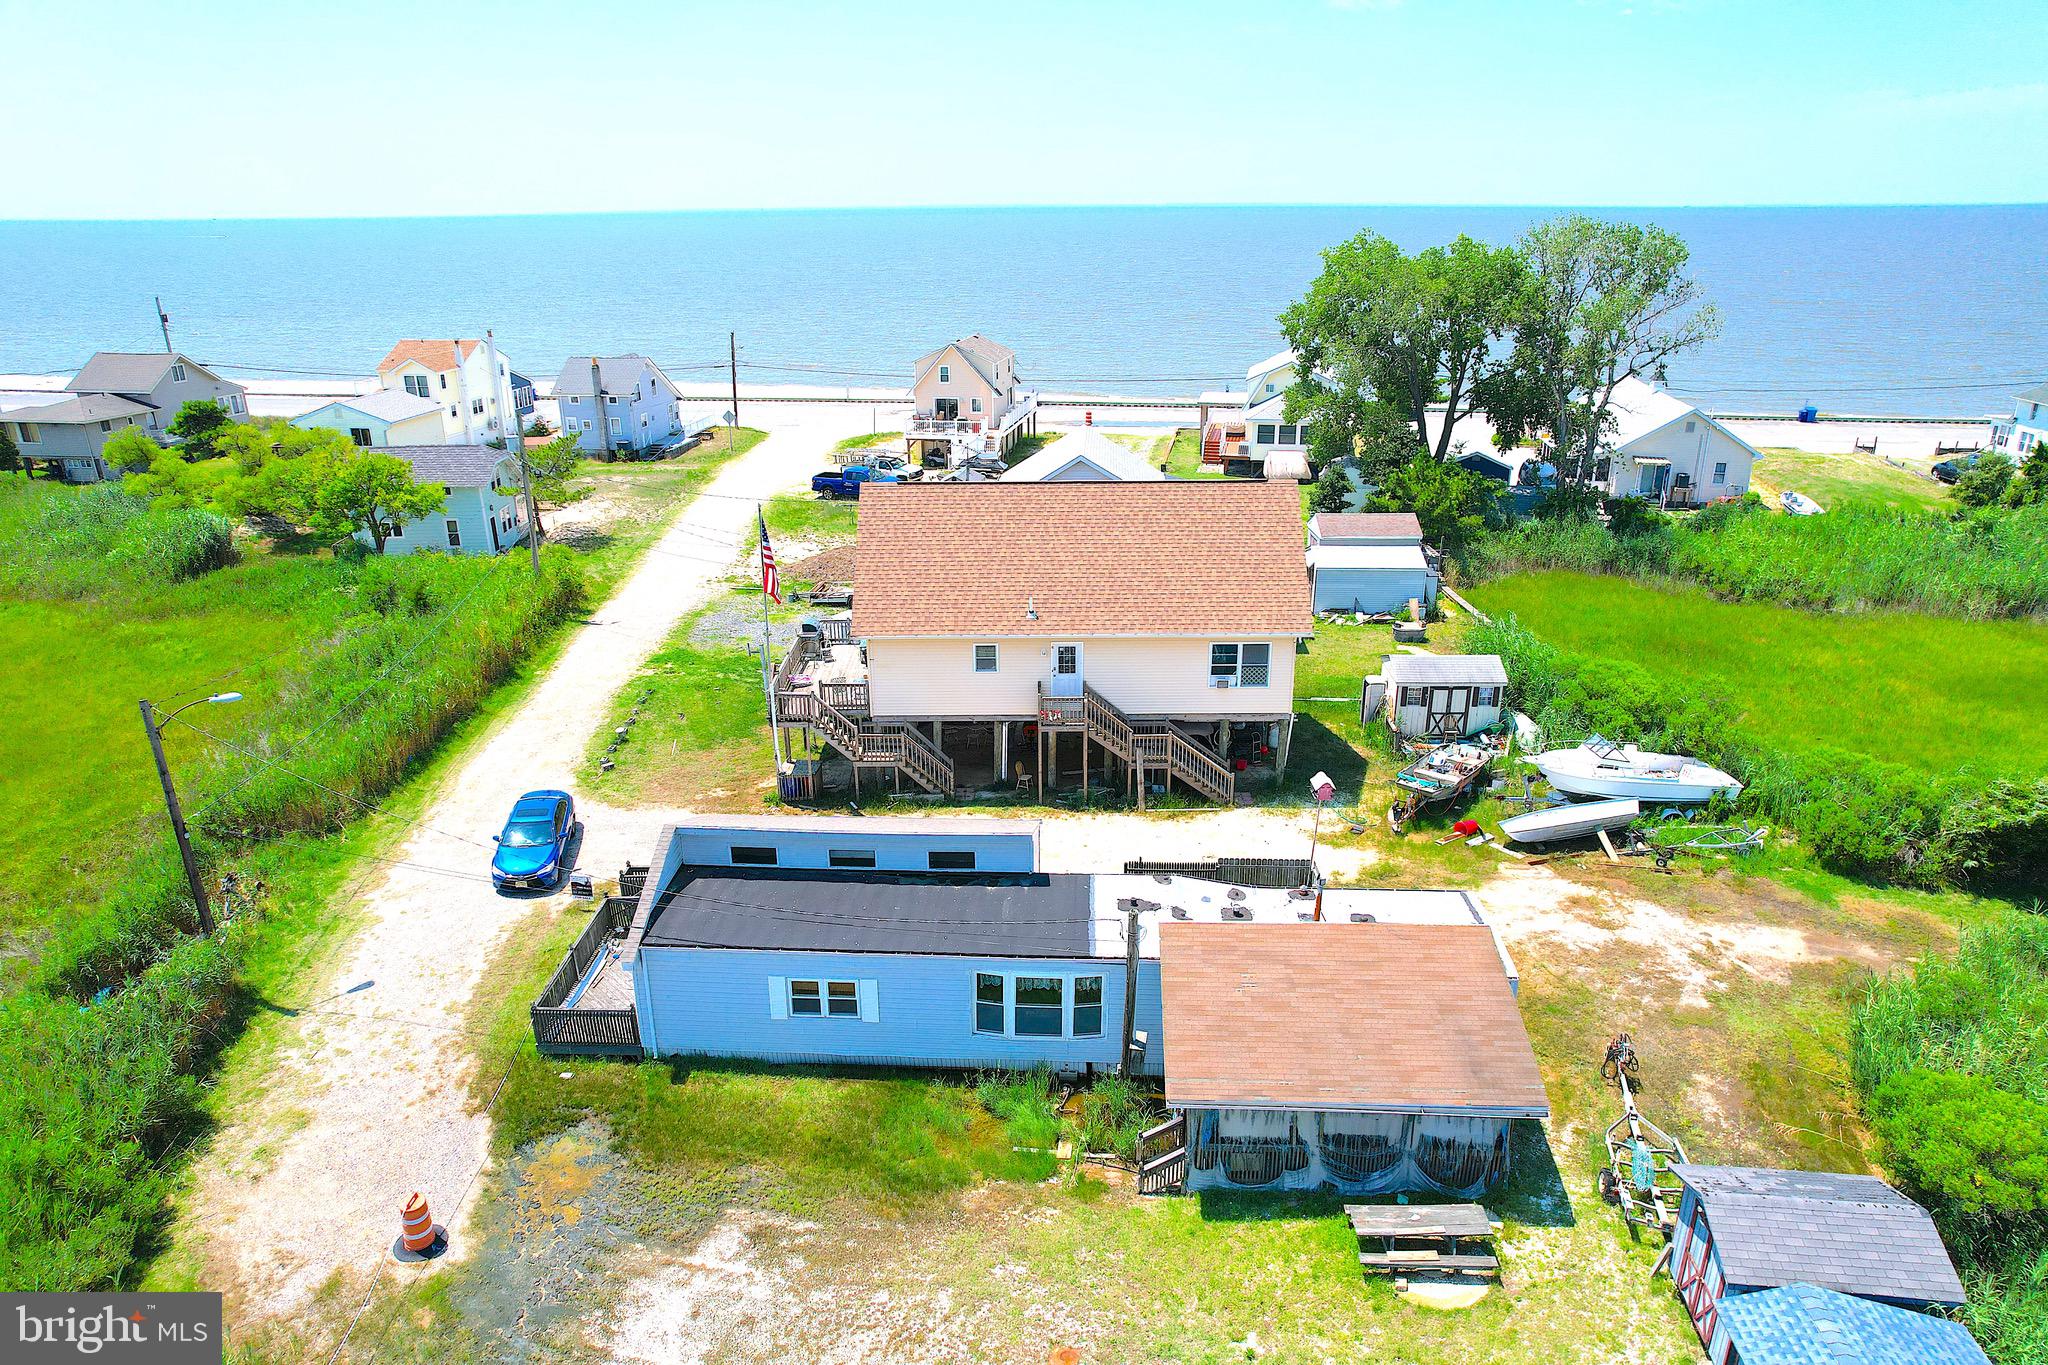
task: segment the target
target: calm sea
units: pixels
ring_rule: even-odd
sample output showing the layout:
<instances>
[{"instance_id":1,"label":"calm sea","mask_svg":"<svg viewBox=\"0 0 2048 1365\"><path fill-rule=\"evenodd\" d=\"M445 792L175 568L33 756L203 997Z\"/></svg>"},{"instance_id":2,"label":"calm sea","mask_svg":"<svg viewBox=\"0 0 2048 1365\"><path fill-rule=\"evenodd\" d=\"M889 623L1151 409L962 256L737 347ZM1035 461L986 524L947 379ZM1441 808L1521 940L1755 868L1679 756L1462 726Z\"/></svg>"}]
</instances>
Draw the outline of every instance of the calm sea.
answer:
<instances>
[{"instance_id":1,"label":"calm sea","mask_svg":"<svg viewBox=\"0 0 2048 1365\"><path fill-rule=\"evenodd\" d=\"M1414 248L1465 234L1507 242L1540 212L1506 209L1251 207L734 212L449 219L0 224L0 372L71 369L96 349L158 348L151 296L163 295L180 348L246 376L293 370L363 375L397 336L475 335L488 325L522 371L550 377L568 353L643 351L673 368L679 380L711 378L725 363L728 330L739 333L744 379L864 385L904 382L909 361L934 342L977 329L1014 345L1025 378L1043 387L1098 392L1183 393L1231 379L1280 345L1274 317L1316 273L1320 249L1368 226ZM1810 400L1837 411L1976 415L2008 404L2011 391L2048 379L2048 206L1606 211L1668 225L1691 242L1697 274L1726 319L1722 339L1673 370L1673 386L1724 409L1783 412Z\"/></svg>"}]
</instances>

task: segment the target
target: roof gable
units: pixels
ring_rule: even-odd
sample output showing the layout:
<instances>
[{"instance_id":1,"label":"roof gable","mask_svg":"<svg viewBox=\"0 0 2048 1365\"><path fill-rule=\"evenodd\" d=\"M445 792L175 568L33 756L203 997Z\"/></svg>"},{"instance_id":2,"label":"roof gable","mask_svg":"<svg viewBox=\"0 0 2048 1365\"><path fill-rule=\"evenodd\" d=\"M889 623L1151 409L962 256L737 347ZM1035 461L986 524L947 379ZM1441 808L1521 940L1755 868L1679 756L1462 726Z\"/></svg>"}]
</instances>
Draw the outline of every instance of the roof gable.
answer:
<instances>
[{"instance_id":1,"label":"roof gable","mask_svg":"<svg viewBox=\"0 0 2048 1365\"><path fill-rule=\"evenodd\" d=\"M435 400L421 397L402 388L376 390L365 394L333 400L292 420L302 425L308 417L334 409L351 412L389 423L399 422L439 412L439 405Z\"/></svg>"},{"instance_id":2,"label":"roof gable","mask_svg":"<svg viewBox=\"0 0 2048 1365\"><path fill-rule=\"evenodd\" d=\"M620 394L638 391L641 381L651 373L657 390L666 390L671 397L680 397L680 391L654 361L643 355L631 353L626 355L596 358L600 382L607 393ZM593 358L587 355L569 357L556 379L553 391L556 396L571 394L587 395L591 393L591 369Z\"/></svg>"},{"instance_id":3,"label":"roof gable","mask_svg":"<svg viewBox=\"0 0 2048 1365\"><path fill-rule=\"evenodd\" d=\"M174 364L182 364L210 379L218 381L219 376L206 367L177 352L123 353L101 352L95 354L66 386L68 391L82 393L124 393L147 394L155 388Z\"/></svg>"},{"instance_id":4,"label":"roof gable","mask_svg":"<svg viewBox=\"0 0 2048 1365\"><path fill-rule=\"evenodd\" d=\"M1087 428L1080 432L1061 437L1005 472L1002 477L1005 481L1026 482L1050 480L1077 463L1088 463L1108 480L1141 482L1164 480L1166 476L1130 447L1095 429Z\"/></svg>"},{"instance_id":5,"label":"roof gable","mask_svg":"<svg viewBox=\"0 0 2048 1365\"><path fill-rule=\"evenodd\" d=\"M7 420L39 426L60 426L83 425L105 420L143 415L153 410L152 405L134 402L120 395L93 392L80 394L55 403L12 409L7 412Z\"/></svg>"},{"instance_id":6,"label":"roof gable","mask_svg":"<svg viewBox=\"0 0 2048 1365\"><path fill-rule=\"evenodd\" d=\"M430 371L439 373L456 369L483 343L475 339L434 339L406 338L396 343L377 366L378 373L383 374L410 362L417 362Z\"/></svg>"},{"instance_id":7,"label":"roof gable","mask_svg":"<svg viewBox=\"0 0 2048 1365\"><path fill-rule=\"evenodd\" d=\"M920 358L916 363L913 387L924 380L927 374L950 353L957 355L992 388L1001 388L996 375L1006 362L1014 375L1014 352L1009 348L977 333L948 343Z\"/></svg>"},{"instance_id":8,"label":"roof gable","mask_svg":"<svg viewBox=\"0 0 2048 1365\"><path fill-rule=\"evenodd\" d=\"M1297 489L1290 483L1192 481L866 484L859 500L853 633L866 637L1037 637L1185 635L1304 636L1313 631Z\"/></svg>"}]
</instances>

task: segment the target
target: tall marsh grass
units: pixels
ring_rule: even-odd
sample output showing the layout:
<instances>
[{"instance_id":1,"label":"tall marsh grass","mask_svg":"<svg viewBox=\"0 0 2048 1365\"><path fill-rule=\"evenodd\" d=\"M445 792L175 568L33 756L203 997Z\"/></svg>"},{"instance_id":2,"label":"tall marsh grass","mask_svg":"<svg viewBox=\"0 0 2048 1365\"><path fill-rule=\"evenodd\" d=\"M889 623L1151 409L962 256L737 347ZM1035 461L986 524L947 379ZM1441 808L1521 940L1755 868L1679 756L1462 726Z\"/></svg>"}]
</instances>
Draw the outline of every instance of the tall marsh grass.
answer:
<instances>
[{"instance_id":1,"label":"tall marsh grass","mask_svg":"<svg viewBox=\"0 0 2048 1365\"><path fill-rule=\"evenodd\" d=\"M1975 619L2048 615L2048 507L2038 506L1952 517L1938 513L1851 506L1816 517L1784 517L1756 505L1728 504L1627 537L1616 537L1598 522L1530 520L1482 539L1461 567L1477 581L1536 569L1569 569L1698 586L1733 600L1767 601L1833 611L1900 608Z\"/></svg>"},{"instance_id":2,"label":"tall marsh grass","mask_svg":"<svg viewBox=\"0 0 2048 1365\"><path fill-rule=\"evenodd\" d=\"M10 548L0 566L0 591L37 596L88 596L105 590L109 570L148 581L170 582L197 577L235 561L231 522L213 513L195 509L153 508L147 500L106 485L80 489L56 489L0 499L0 536Z\"/></svg>"}]
</instances>

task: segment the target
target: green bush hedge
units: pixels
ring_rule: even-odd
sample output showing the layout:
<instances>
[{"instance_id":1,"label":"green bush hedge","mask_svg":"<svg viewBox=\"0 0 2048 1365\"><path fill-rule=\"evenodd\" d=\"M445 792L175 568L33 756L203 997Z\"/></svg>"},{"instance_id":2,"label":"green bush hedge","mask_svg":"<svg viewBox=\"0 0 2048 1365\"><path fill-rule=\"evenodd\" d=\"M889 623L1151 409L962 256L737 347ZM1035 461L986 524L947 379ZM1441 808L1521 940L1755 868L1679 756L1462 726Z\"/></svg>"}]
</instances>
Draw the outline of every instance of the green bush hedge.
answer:
<instances>
[{"instance_id":1,"label":"green bush hedge","mask_svg":"<svg viewBox=\"0 0 2048 1365\"><path fill-rule=\"evenodd\" d=\"M1745 783L1740 808L1776 826L1792 828L1823 865L1848 875L1922 886L1967 884L1984 889L2025 891L2048 883L2048 777L2030 782L1992 781L1966 775L1929 776L1907 767L1824 747L1794 751L1766 744L1748 732L1732 697L1689 681L1668 681L1635 664L1568 652L1551 646L1510 618L1477 627L1466 648L1501 655L1509 677L1508 702L1538 723L1549 746L1574 744L1593 732L1656 750L1689 753L1724 769Z\"/></svg>"}]
</instances>

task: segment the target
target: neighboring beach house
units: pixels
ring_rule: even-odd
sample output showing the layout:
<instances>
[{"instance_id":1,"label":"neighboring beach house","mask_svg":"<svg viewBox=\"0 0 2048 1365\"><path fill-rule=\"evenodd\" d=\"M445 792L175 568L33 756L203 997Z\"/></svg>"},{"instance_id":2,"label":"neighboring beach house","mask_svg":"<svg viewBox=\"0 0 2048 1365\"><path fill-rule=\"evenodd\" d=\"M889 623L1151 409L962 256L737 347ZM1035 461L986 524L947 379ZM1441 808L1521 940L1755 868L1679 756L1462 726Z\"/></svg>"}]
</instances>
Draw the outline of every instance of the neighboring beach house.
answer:
<instances>
[{"instance_id":1,"label":"neighboring beach house","mask_svg":"<svg viewBox=\"0 0 2048 1365\"><path fill-rule=\"evenodd\" d=\"M1419 602L1426 610L1435 603L1440 575L1435 559L1424 544L1420 523L1413 513L1320 513L1309 520L1307 556L1314 610L1376 614L1405 612L1410 601Z\"/></svg>"},{"instance_id":2,"label":"neighboring beach house","mask_svg":"<svg viewBox=\"0 0 2048 1365\"><path fill-rule=\"evenodd\" d=\"M1760 452L1697 407L1638 378L1627 377L1615 385L1610 408L1614 426L1606 441L1600 481L1610 497L1638 496L1666 508L1696 507L1715 500L1742 496L1749 488L1752 467Z\"/></svg>"},{"instance_id":3,"label":"neighboring beach house","mask_svg":"<svg viewBox=\"0 0 2048 1365\"><path fill-rule=\"evenodd\" d=\"M31 475L39 464L47 473L64 482L77 484L101 482L119 474L102 457L103 447L114 432L130 426L148 430L153 408L118 395L82 394L74 396L50 395L58 400L8 408L3 419Z\"/></svg>"},{"instance_id":4,"label":"neighboring beach house","mask_svg":"<svg viewBox=\"0 0 2048 1365\"><path fill-rule=\"evenodd\" d=\"M494 345L487 339L401 339L376 367L381 388L403 391L436 402L442 421L441 441L454 444L480 444L520 430L512 394L511 371L502 351L493 360Z\"/></svg>"},{"instance_id":5,"label":"neighboring beach house","mask_svg":"<svg viewBox=\"0 0 2048 1365\"><path fill-rule=\"evenodd\" d=\"M1801 1283L1908 1309L1953 1308L1966 1302L1962 1284L1932 1220L1921 1207L1878 1178L1863 1175L1679 1164L1671 1168L1683 1184L1676 1229L1671 1242L1670 1262L1674 1285L1714 1365L1737 1365L1721 1323L1721 1306L1730 1299Z\"/></svg>"},{"instance_id":6,"label":"neighboring beach house","mask_svg":"<svg viewBox=\"0 0 2048 1365\"><path fill-rule=\"evenodd\" d=\"M94 355L66 386L68 393L117 397L147 409L146 427L159 440L170 440L169 428L185 402L210 400L235 419L247 415L246 388L220 376L179 352L123 353L102 352Z\"/></svg>"},{"instance_id":7,"label":"neighboring beach house","mask_svg":"<svg viewBox=\"0 0 2048 1365\"><path fill-rule=\"evenodd\" d=\"M384 553L403 554L426 551L475 555L497 554L524 541L528 529L525 504L521 498L517 460L512 452L480 444L420 444L387 447L386 453L407 461L417 481L441 484L447 493L443 506L427 516L390 528ZM370 545L368 532L357 532L357 540Z\"/></svg>"},{"instance_id":8,"label":"neighboring beach house","mask_svg":"<svg viewBox=\"0 0 2048 1365\"><path fill-rule=\"evenodd\" d=\"M1165 480L1168 476L1132 448L1090 426L1060 437L1033 455L1007 470L1001 477L1010 482L1144 482Z\"/></svg>"},{"instance_id":9,"label":"neighboring beach house","mask_svg":"<svg viewBox=\"0 0 2048 1365\"><path fill-rule=\"evenodd\" d=\"M1241 396L1227 391L1203 395L1202 462L1275 478L1306 479L1309 474L1307 425L1286 420L1286 396L1298 377L1298 358L1291 349L1270 356L1247 369L1247 388ZM1235 411L1225 406L1234 397L1243 405Z\"/></svg>"},{"instance_id":10,"label":"neighboring beach house","mask_svg":"<svg viewBox=\"0 0 2048 1365\"><path fill-rule=\"evenodd\" d=\"M565 363L552 389L563 432L576 435L579 449L596 454L628 455L670 443L685 435L680 412L681 392L649 357L631 354L611 357L571 356Z\"/></svg>"},{"instance_id":11,"label":"neighboring beach house","mask_svg":"<svg viewBox=\"0 0 2048 1365\"><path fill-rule=\"evenodd\" d=\"M717 1056L765 1063L1020 1070L1041 1066L1075 1078L1115 1072L1161 1076L1189 1143L1148 1163L1152 1189L1189 1186L1478 1193L1508 1173L1508 1124L1548 1114L1539 1073L1514 1003L1511 963L1469 896L1461 892L1258 887L1182 875L1042 873L1036 822L968 819L703 817L663 829L615 954L594 954L574 998L608 1003L646 1056Z\"/></svg>"},{"instance_id":12,"label":"neighboring beach house","mask_svg":"<svg viewBox=\"0 0 2048 1365\"><path fill-rule=\"evenodd\" d=\"M381 389L346 399L339 399L291 419L291 424L302 429L331 428L345 432L357 446L378 448L435 444L442 441L445 425L440 406L436 401L399 388Z\"/></svg>"},{"instance_id":13,"label":"neighboring beach house","mask_svg":"<svg viewBox=\"0 0 2048 1365\"><path fill-rule=\"evenodd\" d=\"M952 468L971 458L1003 455L1037 429L1036 395L1019 387L1012 349L977 333L954 341L924 355L916 363L911 395L913 412L907 422L906 439L909 458L928 467Z\"/></svg>"},{"instance_id":14,"label":"neighboring beach house","mask_svg":"<svg viewBox=\"0 0 2048 1365\"><path fill-rule=\"evenodd\" d=\"M779 717L855 765L855 780L868 768L950 795L963 783L1048 786L1094 776L1123 786L1139 798L1174 783L1223 805L1235 800L1235 773L1255 762L1285 768L1292 731L1295 644L1312 633L1297 488L1277 482L1173 481L868 484L861 496L851 628L842 643L806 634L784 660L775 679Z\"/></svg>"},{"instance_id":15,"label":"neighboring beach house","mask_svg":"<svg viewBox=\"0 0 2048 1365\"><path fill-rule=\"evenodd\" d=\"M2016 395L2013 416L2009 419L1998 419L1993 424L1990 448L2001 452L2017 463L2026 460L2035 449L2048 444L2048 384L2043 384Z\"/></svg>"}]
</instances>

